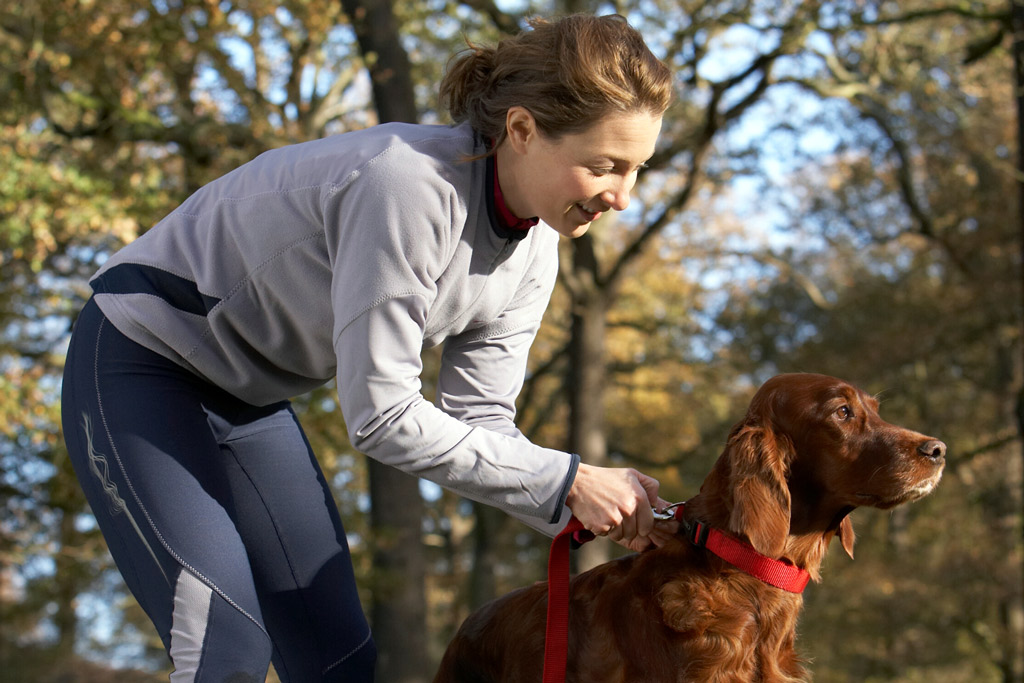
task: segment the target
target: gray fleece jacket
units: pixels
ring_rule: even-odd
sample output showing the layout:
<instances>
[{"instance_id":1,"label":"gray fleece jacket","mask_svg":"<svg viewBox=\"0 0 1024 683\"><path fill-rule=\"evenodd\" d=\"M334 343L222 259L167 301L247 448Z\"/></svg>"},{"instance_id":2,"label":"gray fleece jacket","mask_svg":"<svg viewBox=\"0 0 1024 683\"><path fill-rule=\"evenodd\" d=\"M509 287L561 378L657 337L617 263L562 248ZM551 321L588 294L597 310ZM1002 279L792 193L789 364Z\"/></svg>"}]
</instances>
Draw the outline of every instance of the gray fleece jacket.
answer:
<instances>
[{"instance_id":1,"label":"gray fleece jacket","mask_svg":"<svg viewBox=\"0 0 1024 683\"><path fill-rule=\"evenodd\" d=\"M98 305L120 332L251 404L262 405L290 398L336 378L340 404L353 446L370 457L505 511L552 535L569 518L564 503L579 457L532 444L514 427L515 401L525 376L527 355L549 300L557 272L557 234L543 223L526 232L503 232L491 208L488 162L464 160L485 150L470 127L389 124L269 151L199 190L148 232L110 258L91 281ZM421 395L421 349L445 343L435 406Z\"/></svg>"}]
</instances>

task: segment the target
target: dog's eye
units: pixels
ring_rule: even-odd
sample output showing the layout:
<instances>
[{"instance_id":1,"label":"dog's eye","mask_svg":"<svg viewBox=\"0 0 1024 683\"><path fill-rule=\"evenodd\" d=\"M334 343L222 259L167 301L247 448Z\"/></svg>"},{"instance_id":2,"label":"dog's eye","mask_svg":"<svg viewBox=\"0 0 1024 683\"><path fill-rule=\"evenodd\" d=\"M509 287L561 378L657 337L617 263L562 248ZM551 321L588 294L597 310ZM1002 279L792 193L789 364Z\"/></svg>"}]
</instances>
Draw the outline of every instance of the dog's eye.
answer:
<instances>
[{"instance_id":1,"label":"dog's eye","mask_svg":"<svg viewBox=\"0 0 1024 683\"><path fill-rule=\"evenodd\" d=\"M849 420L853 415L853 411L848 405L844 405L837 409L835 414L842 420Z\"/></svg>"}]
</instances>

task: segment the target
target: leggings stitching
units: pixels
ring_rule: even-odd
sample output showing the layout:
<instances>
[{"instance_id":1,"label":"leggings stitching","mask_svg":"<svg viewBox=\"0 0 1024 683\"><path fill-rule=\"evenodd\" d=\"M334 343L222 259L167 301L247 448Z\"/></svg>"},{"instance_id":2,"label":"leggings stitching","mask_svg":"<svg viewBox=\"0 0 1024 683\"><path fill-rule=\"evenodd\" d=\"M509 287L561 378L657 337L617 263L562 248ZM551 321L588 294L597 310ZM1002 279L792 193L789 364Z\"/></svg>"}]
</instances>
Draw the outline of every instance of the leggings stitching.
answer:
<instances>
[{"instance_id":1,"label":"leggings stitching","mask_svg":"<svg viewBox=\"0 0 1024 683\"><path fill-rule=\"evenodd\" d=\"M325 675L351 657L368 643L369 643L372 637L372 631L368 631L367 635L361 643L348 653L322 670L322 675Z\"/></svg>"},{"instance_id":2,"label":"leggings stitching","mask_svg":"<svg viewBox=\"0 0 1024 683\"><path fill-rule=\"evenodd\" d=\"M269 638L267 631L252 615L233 600L210 579L193 567L173 550L164 538L152 519L146 507L138 496L126 471L120 457L106 419L99 384L99 372L98 368L100 340L107 319L102 318L97 329L94 356L94 385L100 418L114 457L130 492L143 514L149 526L166 552L180 564L208 585L229 604L250 620Z\"/></svg>"}]
</instances>

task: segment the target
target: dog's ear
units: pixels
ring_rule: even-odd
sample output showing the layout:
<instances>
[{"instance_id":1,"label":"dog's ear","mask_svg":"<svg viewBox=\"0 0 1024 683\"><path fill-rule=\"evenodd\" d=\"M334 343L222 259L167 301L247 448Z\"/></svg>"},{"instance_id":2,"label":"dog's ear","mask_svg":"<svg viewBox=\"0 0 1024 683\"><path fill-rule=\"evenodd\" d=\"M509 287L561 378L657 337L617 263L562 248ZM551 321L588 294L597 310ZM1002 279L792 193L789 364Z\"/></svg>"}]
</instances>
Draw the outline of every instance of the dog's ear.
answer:
<instances>
[{"instance_id":1,"label":"dog's ear","mask_svg":"<svg viewBox=\"0 0 1024 683\"><path fill-rule=\"evenodd\" d=\"M775 435L770 429L750 425L738 427L731 436L726 451L729 462L729 486L732 502L730 514L730 530L745 535L758 552L769 557L779 557L783 551L790 527L791 499L786 479L788 463L791 457L792 446L786 438Z\"/></svg>"},{"instance_id":2,"label":"dog's ear","mask_svg":"<svg viewBox=\"0 0 1024 683\"><path fill-rule=\"evenodd\" d=\"M855 533L849 515L846 515L839 524L838 534L843 548L850 558L854 559L854 553Z\"/></svg>"}]
</instances>

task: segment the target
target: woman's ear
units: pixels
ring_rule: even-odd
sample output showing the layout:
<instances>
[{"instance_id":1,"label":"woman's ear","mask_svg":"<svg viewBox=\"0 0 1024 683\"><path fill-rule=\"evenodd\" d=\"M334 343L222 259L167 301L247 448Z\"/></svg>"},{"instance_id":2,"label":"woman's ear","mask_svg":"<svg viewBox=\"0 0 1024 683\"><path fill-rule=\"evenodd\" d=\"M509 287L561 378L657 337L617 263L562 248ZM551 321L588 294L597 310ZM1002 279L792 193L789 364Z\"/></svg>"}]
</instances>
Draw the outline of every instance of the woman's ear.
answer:
<instances>
[{"instance_id":1,"label":"woman's ear","mask_svg":"<svg viewBox=\"0 0 1024 683\"><path fill-rule=\"evenodd\" d=\"M524 154L529 144L534 141L539 133L535 119L530 111L524 107L518 105L508 108L506 115L506 140L512 149L518 153Z\"/></svg>"}]
</instances>

